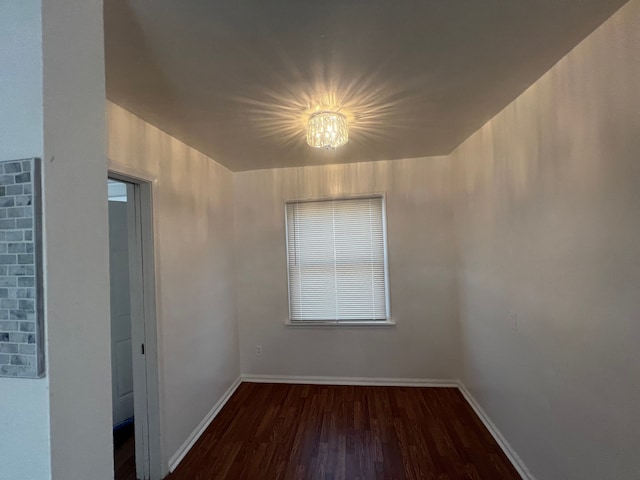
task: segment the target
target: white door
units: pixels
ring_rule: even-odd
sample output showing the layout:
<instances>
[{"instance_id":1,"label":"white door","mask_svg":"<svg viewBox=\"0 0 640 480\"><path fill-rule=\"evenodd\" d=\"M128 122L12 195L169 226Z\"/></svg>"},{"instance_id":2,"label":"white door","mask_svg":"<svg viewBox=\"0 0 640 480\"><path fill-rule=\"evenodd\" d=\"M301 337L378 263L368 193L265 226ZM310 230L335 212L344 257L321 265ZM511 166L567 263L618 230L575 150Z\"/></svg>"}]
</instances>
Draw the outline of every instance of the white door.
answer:
<instances>
[{"instance_id":1,"label":"white door","mask_svg":"<svg viewBox=\"0 0 640 480\"><path fill-rule=\"evenodd\" d=\"M127 201L109 201L110 276L111 298L111 334L113 426L118 425L134 416L133 374L132 355L132 338L128 245L129 241L128 224Z\"/></svg>"}]
</instances>

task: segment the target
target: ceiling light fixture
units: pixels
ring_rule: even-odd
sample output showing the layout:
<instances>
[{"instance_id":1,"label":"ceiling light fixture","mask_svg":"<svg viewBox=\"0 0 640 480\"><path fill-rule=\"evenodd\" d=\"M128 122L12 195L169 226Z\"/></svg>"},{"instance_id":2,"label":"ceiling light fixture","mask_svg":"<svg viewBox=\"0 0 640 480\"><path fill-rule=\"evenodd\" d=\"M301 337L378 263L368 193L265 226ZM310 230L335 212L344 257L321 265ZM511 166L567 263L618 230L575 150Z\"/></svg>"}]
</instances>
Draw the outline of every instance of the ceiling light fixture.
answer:
<instances>
[{"instance_id":1,"label":"ceiling light fixture","mask_svg":"<svg viewBox=\"0 0 640 480\"><path fill-rule=\"evenodd\" d=\"M341 113L325 111L321 111L313 114L309 117L307 129L307 143L311 146L317 148L330 149L334 149L347 143L348 139L348 123L346 117Z\"/></svg>"}]
</instances>

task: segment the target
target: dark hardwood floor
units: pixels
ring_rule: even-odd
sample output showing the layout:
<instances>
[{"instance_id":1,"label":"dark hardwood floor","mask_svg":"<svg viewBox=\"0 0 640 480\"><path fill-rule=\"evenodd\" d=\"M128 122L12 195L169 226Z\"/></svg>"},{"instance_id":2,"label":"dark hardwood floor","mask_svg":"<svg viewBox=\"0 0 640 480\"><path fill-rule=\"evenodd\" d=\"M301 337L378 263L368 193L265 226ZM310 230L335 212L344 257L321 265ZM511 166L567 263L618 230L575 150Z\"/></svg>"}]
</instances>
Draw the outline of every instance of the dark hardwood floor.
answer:
<instances>
[{"instance_id":1,"label":"dark hardwood floor","mask_svg":"<svg viewBox=\"0 0 640 480\"><path fill-rule=\"evenodd\" d=\"M136 480L135 449L134 424L132 423L114 433L114 460L115 480Z\"/></svg>"},{"instance_id":2,"label":"dark hardwood floor","mask_svg":"<svg viewBox=\"0 0 640 480\"><path fill-rule=\"evenodd\" d=\"M454 388L423 388L265 384L243 383L221 411L168 480L243 479L332 479L431 479L435 480L480 479L521 479L489 433L458 390Z\"/></svg>"}]
</instances>

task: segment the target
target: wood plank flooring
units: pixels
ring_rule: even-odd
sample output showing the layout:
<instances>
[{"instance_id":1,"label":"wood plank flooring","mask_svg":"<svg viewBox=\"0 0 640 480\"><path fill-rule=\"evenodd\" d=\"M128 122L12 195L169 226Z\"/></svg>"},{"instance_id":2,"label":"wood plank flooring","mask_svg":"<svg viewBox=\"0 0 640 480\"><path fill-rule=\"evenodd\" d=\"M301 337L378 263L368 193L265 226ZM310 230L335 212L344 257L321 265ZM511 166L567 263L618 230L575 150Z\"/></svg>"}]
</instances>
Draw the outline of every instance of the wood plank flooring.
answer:
<instances>
[{"instance_id":1,"label":"wood plank flooring","mask_svg":"<svg viewBox=\"0 0 640 480\"><path fill-rule=\"evenodd\" d=\"M310 479L325 480L380 479L479 480L521 479L516 471L458 390L454 388L423 388L265 384L242 383L221 411L168 480L243 479Z\"/></svg>"},{"instance_id":2,"label":"wood plank flooring","mask_svg":"<svg viewBox=\"0 0 640 480\"><path fill-rule=\"evenodd\" d=\"M136 480L135 449L134 425L131 424L114 433L114 462L115 480Z\"/></svg>"}]
</instances>

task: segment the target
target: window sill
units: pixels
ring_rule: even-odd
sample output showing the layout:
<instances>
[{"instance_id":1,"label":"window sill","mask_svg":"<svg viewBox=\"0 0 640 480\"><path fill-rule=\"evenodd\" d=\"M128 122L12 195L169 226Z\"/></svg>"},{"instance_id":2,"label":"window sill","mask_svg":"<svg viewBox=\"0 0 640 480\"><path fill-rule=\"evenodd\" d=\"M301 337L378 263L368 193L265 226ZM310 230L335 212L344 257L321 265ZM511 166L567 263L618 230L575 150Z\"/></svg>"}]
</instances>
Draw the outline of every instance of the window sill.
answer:
<instances>
[{"instance_id":1,"label":"window sill","mask_svg":"<svg viewBox=\"0 0 640 480\"><path fill-rule=\"evenodd\" d=\"M394 320L378 321L334 321L296 321L286 320L284 324L288 327L298 328L319 327L337 327L341 328L350 327L394 327L396 324Z\"/></svg>"}]
</instances>

